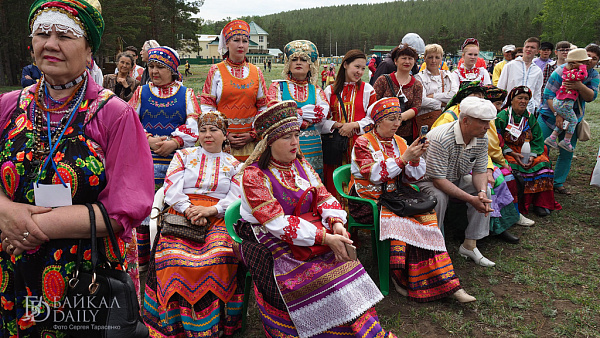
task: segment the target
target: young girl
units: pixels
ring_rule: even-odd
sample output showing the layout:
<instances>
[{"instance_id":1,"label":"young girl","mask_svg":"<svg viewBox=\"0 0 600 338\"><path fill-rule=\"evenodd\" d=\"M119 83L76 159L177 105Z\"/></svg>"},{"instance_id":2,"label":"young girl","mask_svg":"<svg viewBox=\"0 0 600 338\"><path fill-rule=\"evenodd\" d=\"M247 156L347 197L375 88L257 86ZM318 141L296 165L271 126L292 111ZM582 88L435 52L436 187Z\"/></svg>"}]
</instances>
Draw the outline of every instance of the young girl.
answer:
<instances>
[{"instance_id":1,"label":"young girl","mask_svg":"<svg viewBox=\"0 0 600 338\"><path fill-rule=\"evenodd\" d=\"M574 104L579 95L577 90L568 89L564 84L564 81L582 81L588 76L586 62L591 59L588 57L585 49L576 49L569 52L566 60L568 63L563 70L562 77L563 82L553 101L552 105L556 114L560 115L564 120L564 124L562 128L556 126L550 136L546 138L544 143L549 146L556 149L559 147L569 152L573 152L573 147L571 143L571 138L575 131L576 126L578 122L578 118L573 109ZM557 143L557 138L559 134L564 128L565 134L564 139Z\"/></svg>"},{"instance_id":2,"label":"young girl","mask_svg":"<svg viewBox=\"0 0 600 338\"><path fill-rule=\"evenodd\" d=\"M482 67L478 64L479 54L479 42L474 38L468 38L463 42L462 49L463 59L465 61L461 64L453 71L452 76L453 82L460 83L464 82L481 81L482 86L492 84L489 73L487 71L484 66L485 62Z\"/></svg>"}]
</instances>

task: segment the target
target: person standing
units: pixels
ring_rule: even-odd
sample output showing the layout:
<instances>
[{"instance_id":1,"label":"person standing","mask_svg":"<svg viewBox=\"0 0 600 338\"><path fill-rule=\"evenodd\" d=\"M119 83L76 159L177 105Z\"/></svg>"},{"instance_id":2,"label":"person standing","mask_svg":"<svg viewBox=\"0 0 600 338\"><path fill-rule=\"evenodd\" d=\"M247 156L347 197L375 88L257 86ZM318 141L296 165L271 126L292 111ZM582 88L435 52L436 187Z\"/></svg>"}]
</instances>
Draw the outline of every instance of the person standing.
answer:
<instances>
[{"instance_id":1,"label":"person standing","mask_svg":"<svg viewBox=\"0 0 600 338\"><path fill-rule=\"evenodd\" d=\"M483 256L476 246L477 241L489 235L490 213L492 212L490 194L487 177L488 149L488 142L486 134L489 127L489 123L496 118L496 108L490 101L477 97L467 97L461 101L461 111L457 121L441 125L435 128L426 135L430 144L424 156L426 163L426 178L417 184L421 190L436 197L438 202L435 208L440 228L443 228L446 210L450 198L454 198L467 203L467 216L469 223L465 232L465 239L459 250L460 256L469 257L477 264L486 267L493 267L495 263Z\"/></svg>"},{"instance_id":2,"label":"person standing","mask_svg":"<svg viewBox=\"0 0 600 338\"><path fill-rule=\"evenodd\" d=\"M585 116L586 102L591 102L597 99L600 76L594 68L598 63L600 56L600 47L595 44L591 44L586 47L586 52L591 59L588 64L588 75L586 79L582 81L567 81L566 85L570 90L575 90L580 94L577 103L573 106L579 122ZM558 67L551 75L544 90L543 101L538 118L539 125L542 131L544 139L550 136L555 126L563 126L563 118L557 115L551 103L563 83L562 76L565 66L565 64ZM560 148L558 157L555 163L554 191L560 194L570 195L570 191L565 188L564 184L571 168L573 153ZM577 133L575 133L571 140L571 144L575 149L577 142ZM564 135L560 135L558 139L561 140Z\"/></svg>"},{"instance_id":3,"label":"person standing","mask_svg":"<svg viewBox=\"0 0 600 338\"><path fill-rule=\"evenodd\" d=\"M187 78L188 74L190 75L192 75L194 74L190 72L190 65L188 61L189 60L186 60L185 67L185 74Z\"/></svg>"},{"instance_id":4,"label":"person standing","mask_svg":"<svg viewBox=\"0 0 600 338\"><path fill-rule=\"evenodd\" d=\"M133 60L132 68L131 68L129 76L140 82L144 72L144 68L138 65L137 64L138 55L138 51L136 47L134 46L128 46L127 48L126 46L124 53L126 53L132 56ZM115 70L114 74L117 74L119 70L118 69L118 64ZM118 58L117 60L116 59L117 63L119 62Z\"/></svg>"},{"instance_id":5,"label":"person standing","mask_svg":"<svg viewBox=\"0 0 600 338\"><path fill-rule=\"evenodd\" d=\"M463 42L461 50L462 50L462 58L464 62L459 64L459 66L452 72L454 80L460 83L465 82L480 81L482 85L488 85L492 83L488 72L485 67L485 63L481 66L477 65L480 50L478 40L474 38L468 38Z\"/></svg>"},{"instance_id":6,"label":"person standing","mask_svg":"<svg viewBox=\"0 0 600 338\"><path fill-rule=\"evenodd\" d=\"M556 48L555 52L557 59L554 61L548 62L543 69L543 75L542 96L548 80L550 76L558 66L560 66L566 63L566 58L568 54L571 49L571 44L567 41L561 41L556 44Z\"/></svg>"},{"instance_id":7,"label":"person standing","mask_svg":"<svg viewBox=\"0 0 600 338\"><path fill-rule=\"evenodd\" d=\"M146 85L151 80L149 75L147 66L148 60L148 52L151 48L155 48L160 46L156 40L148 40L146 41L145 41L141 49L141 56L142 62L144 62L146 66L146 69L145 67L140 81L140 85Z\"/></svg>"},{"instance_id":8,"label":"person standing","mask_svg":"<svg viewBox=\"0 0 600 338\"><path fill-rule=\"evenodd\" d=\"M533 115L541 103L541 99L543 79L542 69L533 63L533 60L538 51L540 44L540 40L535 37L530 37L525 41L523 49L523 56L517 58L511 62L506 64L499 79L497 87L509 92L515 87L523 85L531 89L532 97L529 101L527 110Z\"/></svg>"},{"instance_id":9,"label":"person standing","mask_svg":"<svg viewBox=\"0 0 600 338\"><path fill-rule=\"evenodd\" d=\"M548 63L553 62L553 61L550 57L555 46L551 43L546 41L540 44L539 55L539 57L536 57L533 61L539 68L543 70Z\"/></svg>"},{"instance_id":10,"label":"person standing","mask_svg":"<svg viewBox=\"0 0 600 338\"><path fill-rule=\"evenodd\" d=\"M231 154L241 161L245 161L254 149L256 142L256 135L252 126L257 114L265 109L267 105L266 89L263 74L259 67L247 61L246 56L249 48L250 30L249 24L242 20L234 20L225 25L219 36L219 52L225 60L210 67L200 98L200 105L202 112L217 110L224 114L228 121L228 131L227 136L231 149Z\"/></svg>"},{"instance_id":11,"label":"person standing","mask_svg":"<svg viewBox=\"0 0 600 338\"><path fill-rule=\"evenodd\" d=\"M35 57L34 52L32 47L30 45L30 52L32 64L25 66L22 71L21 84L23 88L27 87L34 84L41 78L41 72L36 65Z\"/></svg>"},{"instance_id":12,"label":"person standing","mask_svg":"<svg viewBox=\"0 0 600 338\"><path fill-rule=\"evenodd\" d=\"M270 58L267 63L269 73L270 71L271 73L272 62Z\"/></svg>"},{"instance_id":13,"label":"person standing","mask_svg":"<svg viewBox=\"0 0 600 338\"><path fill-rule=\"evenodd\" d=\"M502 49L503 57L504 55L504 60L496 64L493 70L492 80L493 86L497 86L500 76L505 65L509 62L514 59L513 54L516 49L515 45L505 45Z\"/></svg>"},{"instance_id":14,"label":"person standing","mask_svg":"<svg viewBox=\"0 0 600 338\"><path fill-rule=\"evenodd\" d=\"M273 81L267 94L270 106L282 101L294 100L297 106L298 116L301 121L299 141L301 151L308 162L320 176L323 172L323 161L321 133L323 122L327 117L329 112L329 105L322 89L317 84L319 64L317 47L312 42L305 40L296 40L287 44L284 48L285 61L283 73L286 79Z\"/></svg>"},{"instance_id":15,"label":"person standing","mask_svg":"<svg viewBox=\"0 0 600 338\"><path fill-rule=\"evenodd\" d=\"M112 91L119 97L125 101L129 101L136 89L139 85L139 81L130 76L134 59L129 53L123 52L117 55L118 62L117 65L118 74L108 74L104 76L103 83L103 87Z\"/></svg>"}]
</instances>

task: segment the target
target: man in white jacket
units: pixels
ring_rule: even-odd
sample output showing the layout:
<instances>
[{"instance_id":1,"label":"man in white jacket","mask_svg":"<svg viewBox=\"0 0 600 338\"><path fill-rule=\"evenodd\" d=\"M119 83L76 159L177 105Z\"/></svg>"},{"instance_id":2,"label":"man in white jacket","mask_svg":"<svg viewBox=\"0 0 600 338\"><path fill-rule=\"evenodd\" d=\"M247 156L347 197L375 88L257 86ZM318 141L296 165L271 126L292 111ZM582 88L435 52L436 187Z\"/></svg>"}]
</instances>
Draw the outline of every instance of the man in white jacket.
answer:
<instances>
[{"instance_id":1,"label":"man in white jacket","mask_svg":"<svg viewBox=\"0 0 600 338\"><path fill-rule=\"evenodd\" d=\"M514 87L522 85L527 86L532 92L532 98L529 102L527 109L530 113L534 113L541 102L543 79L543 71L532 61L538 52L540 45L540 40L534 36L525 41L523 49L524 55L506 64L502 71L497 87L510 92Z\"/></svg>"}]
</instances>

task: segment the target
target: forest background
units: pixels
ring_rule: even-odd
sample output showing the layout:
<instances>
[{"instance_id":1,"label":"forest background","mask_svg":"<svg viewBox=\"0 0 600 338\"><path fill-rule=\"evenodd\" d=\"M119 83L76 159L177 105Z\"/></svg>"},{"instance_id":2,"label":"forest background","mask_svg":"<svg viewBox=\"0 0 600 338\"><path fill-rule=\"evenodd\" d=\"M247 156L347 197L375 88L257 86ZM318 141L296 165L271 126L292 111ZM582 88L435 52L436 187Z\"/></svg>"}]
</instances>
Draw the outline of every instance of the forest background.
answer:
<instances>
[{"instance_id":1,"label":"forest background","mask_svg":"<svg viewBox=\"0 0 600 338\"><path fill-rule=\"evenodd\" d=\"M446 51L455 52L466 37L476 37L480 42L482 50L499 51L504 44L520 45L527 37L536 36L554 43L561 40L567 40L579 46L600 41L600 7L597 1L575 0L502 0L411 0L374 4L346 5L295 10L270 15L240 18L249 21L254 21L269 33L269 47L282 49L287 42L297 39L308 39L315 43L322 55L344 54L347 50L356 48L367 52L376 45L396 45L405 33L414 32L422 36L427 43L434 42L440 44ZM101 47L95 56L101 63L105 56L113 56L125 46L133 45L139 48L145 40L154 39L165 45L177 48L183 39L193 39L196 34L218 34L224 25L233 18L227 18L221 21L210 21L195 17L205 0L101 0L106 27ZM0 86L18 85L21 69L30 62L28 48L30 42L27 20L29 8L33 0L0 0Z\"/></svg>"}]
</instances>

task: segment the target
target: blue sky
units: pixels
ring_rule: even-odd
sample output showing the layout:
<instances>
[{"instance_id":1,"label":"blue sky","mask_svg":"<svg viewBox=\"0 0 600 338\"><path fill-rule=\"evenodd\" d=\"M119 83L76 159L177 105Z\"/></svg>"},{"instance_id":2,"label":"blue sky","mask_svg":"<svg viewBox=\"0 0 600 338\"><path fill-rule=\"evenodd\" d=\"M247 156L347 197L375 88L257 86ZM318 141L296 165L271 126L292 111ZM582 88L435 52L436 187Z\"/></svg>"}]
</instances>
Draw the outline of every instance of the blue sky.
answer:
<instances>
[{"instance_id":1,"label":"blue sky","mask_svg":"<svg viewBox=\"0 0 600 338\"><path fill-rule=\"evenodd\" d=\"M362 4L388 2L391 0L294 0L290 1L274 0L262 0L258 1L254 0L205 0L204 4L200 9L199 16L206 20L217 21L228 17L235 18L242 16L253 15L263 15L304 8L311 8L336 5L351 4Z\"/></svg>"}]
</instances>

